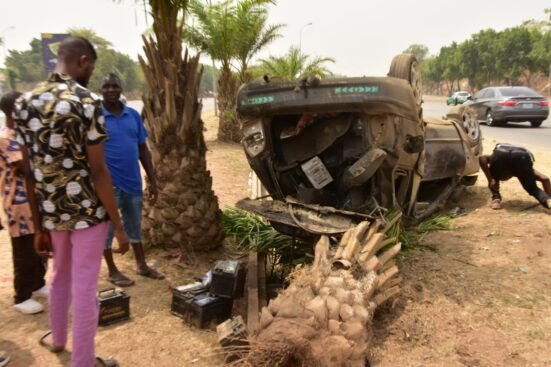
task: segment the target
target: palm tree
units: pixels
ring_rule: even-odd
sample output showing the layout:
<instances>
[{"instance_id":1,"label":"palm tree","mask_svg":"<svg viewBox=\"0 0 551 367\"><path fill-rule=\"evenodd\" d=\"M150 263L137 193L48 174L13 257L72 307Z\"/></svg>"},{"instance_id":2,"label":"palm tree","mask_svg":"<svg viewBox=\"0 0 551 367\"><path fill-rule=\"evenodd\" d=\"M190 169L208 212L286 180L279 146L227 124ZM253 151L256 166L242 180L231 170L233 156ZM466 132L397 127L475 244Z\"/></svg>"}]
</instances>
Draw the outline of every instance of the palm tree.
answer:
<instances>
[{"instance_id":1,"label":"palm tree","mask_svg":"<svg viewBox=\"0 0 551 367\"><path fill-rule=\"evenodd\" d=\"M309 61L310 56L303 53L298 48L293 46L289 50L287 54L279 57L271 56L267 59L260 59L260 67L264 74L276 76L288 81L293 81L300 77L307 77L309 76L323 78L331 74L330 70L324 65L327 63L334 63L335 59L328 57L316 57Z\"/></svg>"},{"instance_id":2,"label":"palm tree","mask_svg":"<svg viewBox=\"0 0 551 367\"><path fill-rule=\"evenodd\" d=\"M212 59L220 62L221 66L220 78L218 82L218 105L220 113L219 117L218 140L240 142L241 136L235 112L235 104L237 89L241 83L249 80L247 69L252 58L263 48L279 36L278 32L283 25L267 25L268 12L267 5L275 3L275 0L228 0L213 4L206 4L199 0L193 0L190 4L190 12L196 22L194 26L186 28L184 32L184 39L197 49L210 55ZM235 60L238 65L232 65Z\"/></svg>"},{"instance_id":3,"label":"palm tree","mask_svg":"<svg viewBox=\"0 0 551 367\"><path fill-rule=\"evenodd\" d=\"M206 250L219 246L223 239L220 211L217 198L212 189L212 178L206 166L206 147L203 134L203 123L201 119L202 106L198 98L198 91L202 73L199 61L199 55L189 56L187 49L183 51L181 42L185 19L184 14L189 4L188 0L148 0L149 12L153 19L153 35L143 36L145 57L138 57L150 90L143 98L144 106L143 114L150 136L149 143L158 180L159 198L154 207L146 206L146 215L143 225L144 236L150 244L166 246L188 246L194 249Z\"/></svg>"},{"instance_id":4,"label":"palm tree","mask_svg":"<svg viewBox=\"0 0 551 367\"><path fill-rule=\"evenodd\" d=\"M280 32L284 25L280 24L267 25L268 13L267 5L271 4L275 4L275 0L242 0L237 5L235 15L235 21L239 26L239 32L235 37L236 56L239 66L240 83L245 83L250 81L252 77L248 70L249 65L253 57L257 55L261 50L281 36Z\"/></svg>"}]
</instances>

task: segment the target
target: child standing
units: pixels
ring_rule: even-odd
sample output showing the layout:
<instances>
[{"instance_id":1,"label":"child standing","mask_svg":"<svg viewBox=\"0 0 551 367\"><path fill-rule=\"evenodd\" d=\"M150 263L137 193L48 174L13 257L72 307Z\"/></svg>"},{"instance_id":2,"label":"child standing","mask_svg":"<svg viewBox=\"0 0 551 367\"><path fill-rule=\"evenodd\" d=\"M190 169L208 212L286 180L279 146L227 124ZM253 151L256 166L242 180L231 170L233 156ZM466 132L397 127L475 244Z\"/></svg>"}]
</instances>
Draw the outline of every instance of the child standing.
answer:
<instances>
[{"instance_id":1,"label":"child standing","mask_svg":"<svg viewBox=\"0 0 551 367\"><path fill-rule=\"evenodd\" d=\"M12 114L15 100L21 95L17 92L10 92L3 96L0 102L0 107L6 116L6 127L0 128L0 191L3 197L3 207L7 217L9 234L11 239L14 271L15 309L25 314L35 314L44 310L44 305L31 298L33 294L39 297L48 297L48 292L44 278L46 270L45 261L35 253L33 244L34 236L34 228L24 180L22 176L22 153L15 136L14 125Z\"/></svg>"}]
</instances>

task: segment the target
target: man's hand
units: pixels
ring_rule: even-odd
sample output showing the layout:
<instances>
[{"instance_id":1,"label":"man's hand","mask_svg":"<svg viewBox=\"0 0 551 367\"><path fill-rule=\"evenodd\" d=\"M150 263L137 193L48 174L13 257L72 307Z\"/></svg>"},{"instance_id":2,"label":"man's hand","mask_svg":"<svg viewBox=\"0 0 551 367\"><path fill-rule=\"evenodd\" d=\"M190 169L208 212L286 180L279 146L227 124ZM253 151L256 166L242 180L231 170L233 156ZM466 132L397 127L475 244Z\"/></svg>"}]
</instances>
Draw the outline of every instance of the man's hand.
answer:
<instances>
[{"instance_id":1,"label":"man's hand","mask_svg":"<svg viewBox=\"0 0 551 367\"><path fill-rule=\"evenodd\" d=\"M488 183L488 185L489 189L495 191L499 191L499 183L496 179L492 178L491 178Z\"/></svg>"},{"instance_id":2,"label":"man's hand","mask_svg":"<svg viewBox=\"0 0 551 367\"><path fill-rule=\"evenodd\" d=\"M53 253L53 250L51 242L50 234L47 232L39 232L34 235L34 245L35 251L38 256L45 257L52 257Z\"/></svg>"},{"instance_id":3,"label":"man's hand","mask_svg":"<svg viewBox=\"0 0 551 367\"><path fill-rule=\"evenodd\" d=\"M156 185L150 185L148 188L148 195L147 199L149 204L152 206L155 204L158 198L158 190Z\"/></svg>"},{"instance_id":4,"label":"man's hand","mask_svg":"<svg viewBox=\"0 0 551 367\"><path fill-rule=\"evenodd\" d=\"M129 249L129 241L128 237L126 233L122 227L118 228L115 228L114 233L114 235L117 240L118 244L118 248L112 250L113 253L119 253L122 255L126 253Z\"/></svg>"}]
</instances>

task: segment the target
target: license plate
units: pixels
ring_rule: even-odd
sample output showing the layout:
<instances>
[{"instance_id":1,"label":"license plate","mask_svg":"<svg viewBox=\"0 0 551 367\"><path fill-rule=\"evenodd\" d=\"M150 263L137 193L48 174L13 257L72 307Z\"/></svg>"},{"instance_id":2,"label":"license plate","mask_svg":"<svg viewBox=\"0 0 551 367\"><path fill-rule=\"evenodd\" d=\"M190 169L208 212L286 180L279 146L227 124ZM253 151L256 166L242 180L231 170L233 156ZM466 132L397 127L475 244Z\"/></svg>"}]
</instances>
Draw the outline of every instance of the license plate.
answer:
<instances>
[{"instance_id":1,"label":"license plate","mask_svg":"<svg viewBox=\"0 0 551 367\"><path fill-rule=\"evenodd\" d=\"M523 105L522 103L522 108L525 109L530 109L534 107L534 104L530 103L524 103Z\"/></svg>"}]
</instances>

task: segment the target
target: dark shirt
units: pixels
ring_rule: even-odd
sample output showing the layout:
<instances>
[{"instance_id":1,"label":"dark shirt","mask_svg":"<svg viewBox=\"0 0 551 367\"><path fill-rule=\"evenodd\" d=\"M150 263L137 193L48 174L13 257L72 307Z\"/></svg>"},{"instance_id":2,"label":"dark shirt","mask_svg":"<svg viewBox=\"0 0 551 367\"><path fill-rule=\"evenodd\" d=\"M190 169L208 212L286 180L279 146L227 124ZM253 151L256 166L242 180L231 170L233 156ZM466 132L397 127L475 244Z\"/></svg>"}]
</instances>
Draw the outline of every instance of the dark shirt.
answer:
<instances>
[{"instance_id":1,"label":"dark shirt","mask_svg":"<svg viewBox=\"0 0 551 367\"><path fill-rule=\"evenodd\" d=\"M506 144L498 144L490 157L490 172L493 178L499 181L508 179L512 177L517 177L523 187L529 194L537 199L542 205L546 206L549 198L547 194L537 186L536 179L533 167L534 158L531 152L525 148ZM500 198L499 192L494 192L494 198Z\"/></svg>"},{"instance_id":2,"label":"dark shirt","mask_svg":"<svg viewBox=\"0 0 551 367\"><path fill-rule=\"evenodd\" d=\"M106 219L106 212L100 201L90 178L90 169L86 153L86 146L102 143L107 137L99 97L66 75L54 73L30 93L26 94L16 101L16 121L19 134L18 139L27 146L35 179L36 191L43 227L49 231L63 231L87 228L100 223Z\"/></svg>"}]
</instances>

